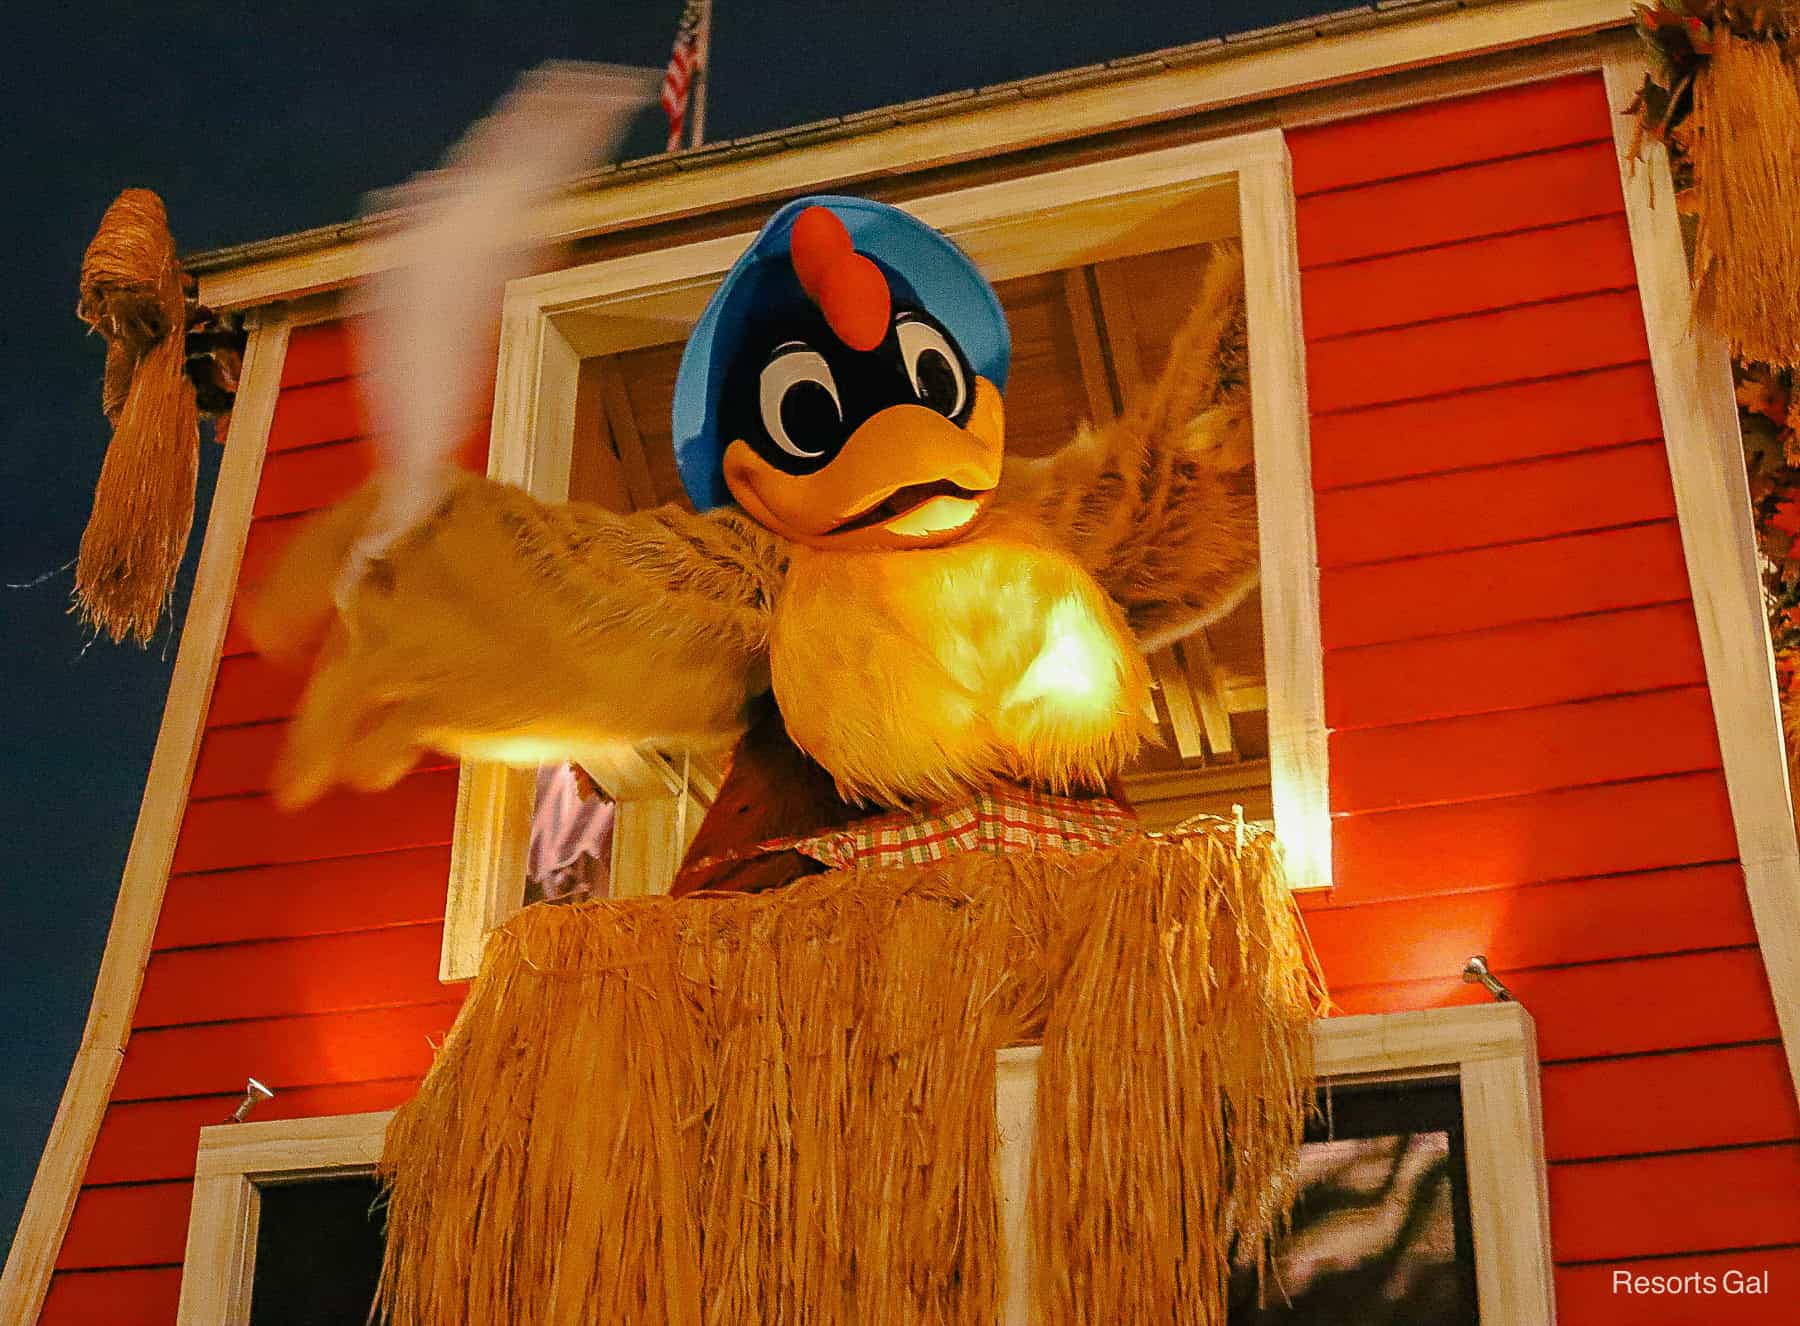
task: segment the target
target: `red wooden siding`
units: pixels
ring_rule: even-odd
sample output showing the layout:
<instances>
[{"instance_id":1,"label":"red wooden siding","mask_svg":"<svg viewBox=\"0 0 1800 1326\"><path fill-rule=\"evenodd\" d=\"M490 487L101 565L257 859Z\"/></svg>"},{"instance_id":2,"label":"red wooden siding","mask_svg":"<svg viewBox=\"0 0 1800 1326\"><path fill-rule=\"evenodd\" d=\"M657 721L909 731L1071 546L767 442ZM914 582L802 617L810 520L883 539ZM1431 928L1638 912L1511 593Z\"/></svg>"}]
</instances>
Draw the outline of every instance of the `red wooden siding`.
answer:
<instances>
[{"instance_id":1,"label":"red wooden siding","mask_svg":"<svg viewBox=\"0 0 1800 1326\"><path fill-rule=\"evenodd\" d=\"M241 1093L206 1095L165 1100L119 1101L110 1107L86 1174L90 1184L123 1184L192 1178L195 1163L194 1138L198 1128L221 1122L238 1103ZM393 1108L411 1095L417 1084L414 1076L384 1080L289 1088L258 1107L255 1118L265 1120L353 1113Z\"/></svg>"},{"instance_id":2,"label":"red wooden siding","mask_svg":"<svg viewBox=\"0 0 1800 1326\"><path fill-rule=\"evenodd\" d=\"M1304 903L1334 996L1346 1012L1384 1012L1486 999L1457 977L1466 956L1484 951L1538 1021L1561 1320L1570 1324L1695 1321L1696 1299L1615 1298L1610 1269L1656 1274L1763 1267L1800 1275L1800 1123L1743 887L1660 429L1604 97L1598 77L1582 76L1324 126L1292 135L1313 431L1337 887ZM1708 1325L1785 1320L1767 1298L1705 1298Z\"/></svg>"},{"instance_id":3,"label":"red wooden siding","mask_svg":"<svg viewBox=\"0 0 1800 1326\"><path fill-rule=\"evenodd\" d=\"M1632 607L1678 602L1687 595L1687 580L1679 533L1672 519L1531 542L1325 569L1322 573L1324 642L1333 649L1415 639L1418 627L1413 605L1423 600L1443 605L1433 624L1440 632L1457 633Z\"/></svg>"},{"instance_id":4,"label":"red wooden siding","mask_svg":"<svg viewBox=\"0 0 1800 1326\"><path fill-rule=\"evenodd\" d=\"M429 1065L433 1044L441 1039L459 1007L460 989L444 989L440 1002L224 1021L135 1032L114 1089L113 1103L202 1095L242 1096L245 1075L251 1072L270 1085L339 1086L421 1075Z\"/></svg>"},{"instance_id":5,"label":"red wooden siding","mask_svg":"<svg viewBox=\"0 0 1800 1326\"><path fill-rule=\"evenodd\" d=\"M255 1115L267 1119L387 1109L409 1097L456 1012L462 991L437 981L456 778L453 762L435 757L379 798L336 795L299 814L281 814L267 796L269 773L298 697L300 680L253 655L236 625L229 631L130 1043L89 1164L41 1320L53 1326L107 1322L130 1326L166 1326L174 1317L199 1128L225 1119L253 1074L278 1091ZM261 572L302 515L343 497L368 472L374 449L344 326L324 323L292 334L244 561L245 580ZM485 444L485 424L472 423L463 456L474 461Z\"/></svg>"},{"instance_id":6,"label":"red wooden siding","mask_svg":"<svg viewBox=\"0 0 1800 1326\"><path fill-rule=\"evenodd\" d=\"M1312 423L1314 482L1322 493L1353 485L1446 471L1448 461L1451 469L1495 466L1513 460L1580 452L1593 448L1659 438L1660 422L1652 378L1639 364L1585 373L1474 389L1449 396L1404 400L1336 415L1315 416ZM1443 438L1456 437L1455 451L1447 455ZM1531 420L1530 428L1517 427L1520 419Z\"/></svg>"},{"instance_id":7,"label":"red wooden siding","mask_svg":"<svg viewBox=\"0 0 1800 1326\"><path fill-rule=\"evenodd\" d=\"M168 1266L150 1269L137 1269L58 1272L54 1277L39 1320L43 1323L82 1323L87 1326L164 1326L176 1318L180 1289L180 1266Z\"/></svg>"}]
</instances>

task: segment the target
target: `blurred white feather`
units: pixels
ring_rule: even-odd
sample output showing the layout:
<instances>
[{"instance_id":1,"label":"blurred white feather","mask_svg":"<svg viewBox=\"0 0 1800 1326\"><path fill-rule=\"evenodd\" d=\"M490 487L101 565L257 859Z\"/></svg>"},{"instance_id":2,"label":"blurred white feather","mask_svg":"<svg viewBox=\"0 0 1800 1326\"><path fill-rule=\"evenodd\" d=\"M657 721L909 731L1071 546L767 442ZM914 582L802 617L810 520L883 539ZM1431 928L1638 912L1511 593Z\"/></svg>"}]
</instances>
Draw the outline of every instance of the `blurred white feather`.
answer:
<instances>
[{"instance_id":1,"label":"blurred white feather","mask_svg":"<svg viewBox=\"0 0 1800 1326\"><path fill-rule=\"evenodd\" d=\"M370 198L367 211L404 214L397 262L359 289L359 356L367 375L382 487L377 509L344 570L340 593L355 586L369 562L434 509L447 484L449 459L492 370L488 332L504 283L528 272L532 254L525 229L532 204L597 160L611 159L635 115L654 100L661 76L658 70L576 62L550 62L523 75L514 89L447 154L444 166Z\"/></svg>"}]
</instances>

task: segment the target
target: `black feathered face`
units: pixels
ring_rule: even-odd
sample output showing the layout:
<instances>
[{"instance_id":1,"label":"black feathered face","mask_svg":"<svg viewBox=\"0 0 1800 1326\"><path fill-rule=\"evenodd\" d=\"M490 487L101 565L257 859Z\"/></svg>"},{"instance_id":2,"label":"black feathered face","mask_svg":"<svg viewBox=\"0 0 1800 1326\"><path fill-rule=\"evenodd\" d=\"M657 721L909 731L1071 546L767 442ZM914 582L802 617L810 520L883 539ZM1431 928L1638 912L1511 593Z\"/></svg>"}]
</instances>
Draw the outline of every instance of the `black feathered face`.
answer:
<instances>
[{"instance_id":1,"label":"black feathered face","mask_svg":"<svg viewBox=\"0 0 1800 1326\"><path fill-rule=\"evenodd\" d=\"M1003 442L1003 415L997 388L973 373L963 352L939 321L921 309L897 307L882 340L866 352L845 346L815 307L798 308L751 329L726 377L719 418L731 441L725 455L725 479L738 503L769 528L804 543L845 547L915 547L958 538L985 505L998 481Z\"/></svg>"},{"instance_id":2,"label":"black feathered face","mask_svg":"<svg viewBox=\"0 0 1800 1326\"><path fill-rule=\"evenodd\" d=\"M939 323L921 310L898 309L884 341L868 352L845 348L814 309L769 323L750 338L728 375L721 416L730 437L746 441L761 459L785 475L810 475L831 464L857 428L884 410L897 405L922 405L960 427L966 424L975 404L974 377L959 347Z\"/></svg>"}]
</instances>

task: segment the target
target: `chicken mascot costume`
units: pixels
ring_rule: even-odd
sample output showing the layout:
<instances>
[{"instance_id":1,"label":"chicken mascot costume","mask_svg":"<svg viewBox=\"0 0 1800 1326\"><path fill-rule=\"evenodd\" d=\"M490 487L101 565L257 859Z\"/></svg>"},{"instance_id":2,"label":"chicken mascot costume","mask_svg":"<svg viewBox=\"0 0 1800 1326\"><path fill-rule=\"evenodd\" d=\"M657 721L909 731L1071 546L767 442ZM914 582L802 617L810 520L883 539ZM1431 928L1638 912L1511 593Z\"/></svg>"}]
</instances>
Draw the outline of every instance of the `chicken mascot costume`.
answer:
<instances>
[{"instance_id":1,"label":"chicken mascot costume","mask_svg":"<svg viewBox=\"0 0 1800 1326\"><path fill-rule=\"evenodd\" d=\"M333 785L388 786L429 746L480 760L580 759L598 773L616 751L733 748L726 778L669 896L528 907L491 937L481 975L420 1093L393 1121L383 1166L391 1184L385 1308L405 1326L611 1323L994 1326L1011 1277L1028 1281L1033 1323L1221 1322L1232 1254L1252 1260L1280 1214L1311 1091L1308 1028L1319 998L1272 843L1238 824L1151 836L1135 828L1115 781L1146 735L1148 651L1222 615L1255 586L1257 555L1237 252L1218 245L1162 378L1116 420L1041 460L1004 463L1008 331L994 290L954 243L898 208L853 197L809 197L779 209L720 284L687 343L673 400L676 459L692 506L619 514L458 474L412 526L358 558L382 480L303 530L260 592L251 627L266 651L306 658L313 671L277 777L282 799L303 804ZM997 1051L1040 1045L1024 1270L1002 1262L994 1095Z\"/></svg>"}]
</instances>

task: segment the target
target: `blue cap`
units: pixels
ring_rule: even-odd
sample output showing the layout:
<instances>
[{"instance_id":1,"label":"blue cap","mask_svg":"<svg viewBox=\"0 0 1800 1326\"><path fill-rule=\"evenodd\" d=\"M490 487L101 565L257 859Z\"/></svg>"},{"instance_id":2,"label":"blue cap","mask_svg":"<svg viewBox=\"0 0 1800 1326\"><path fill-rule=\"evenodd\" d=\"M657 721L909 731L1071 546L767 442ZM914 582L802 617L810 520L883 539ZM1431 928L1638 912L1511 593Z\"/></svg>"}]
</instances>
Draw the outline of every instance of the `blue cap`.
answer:
<instances>
[{"instance_id":1,"label":"blue cap","mask_svg":"<svg viewBox=\"0 0 1800 1326\"><path fill-rule=\"evenodd\" d=\"M718 414L726 373L755 314L805 299L789 258L789 233L799 213L812 206L826 206L845 225L856 251L878 264L898 296L911 298L950 332L975 373L1004 391L1010 355L1010 339L1004 313L992 288L965 253L941 233L899 208L858 197L819 195L794 200L777 211L726 275L707 305L686 343L674 391L672 413L673 447L682 483L698 511L732 502L723 478L722 455L729 440L718 436Z\"/></svg>"}]
</instances>

